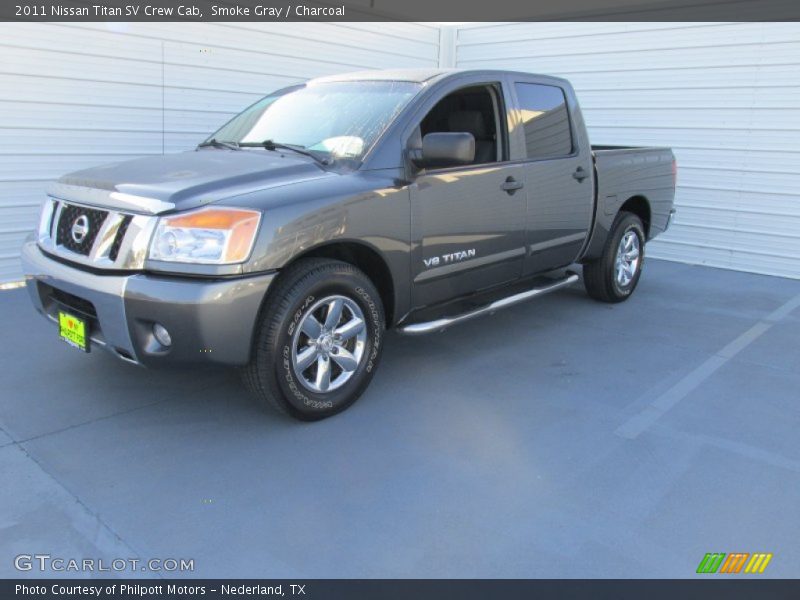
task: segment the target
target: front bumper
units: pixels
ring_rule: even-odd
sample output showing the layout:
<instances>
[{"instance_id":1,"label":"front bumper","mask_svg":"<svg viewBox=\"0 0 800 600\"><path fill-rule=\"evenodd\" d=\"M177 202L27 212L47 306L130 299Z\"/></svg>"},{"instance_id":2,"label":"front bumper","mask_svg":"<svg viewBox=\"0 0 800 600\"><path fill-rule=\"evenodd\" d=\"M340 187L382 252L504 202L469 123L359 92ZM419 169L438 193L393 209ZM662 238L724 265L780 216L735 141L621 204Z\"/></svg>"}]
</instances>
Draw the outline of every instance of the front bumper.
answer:
<instances>
[{"instance_id":1,"label":"front bumper","mask_svg":"<svg viewBox=\"0 0 800 600\"><path fill-rule=\"evenodd\" d=\"M160 276L138 273L129 275L99 274L70 266L52 258L42 252L34 241L27 241L22 250L22 260L28 290L35 309L55 323L59 307L73 312L89 321L91 344L104 347L124 360L149 366L171 363L217 363L231 365L244 365L249 360L256 321L263 299L276 275L272 273L228 279L205 279ZM167 348L157 341L152 332L154 323L161 323L170 333L173 343Z\"/></svg>"}]
</instances>

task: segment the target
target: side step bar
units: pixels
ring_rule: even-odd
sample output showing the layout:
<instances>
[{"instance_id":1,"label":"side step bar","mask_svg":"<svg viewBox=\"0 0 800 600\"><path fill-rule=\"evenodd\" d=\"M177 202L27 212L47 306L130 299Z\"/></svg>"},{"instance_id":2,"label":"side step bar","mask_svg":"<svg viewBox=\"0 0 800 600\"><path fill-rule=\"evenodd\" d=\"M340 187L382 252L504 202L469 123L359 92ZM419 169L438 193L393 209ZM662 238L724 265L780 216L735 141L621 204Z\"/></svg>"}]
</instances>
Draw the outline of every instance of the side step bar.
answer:
<instances>
[{"instance_id":1,"label":"side step bar","mask_svg":"<svg viewBox=\"0 0 800 600\"><path fill-rule=\"evenodd\" d=\"M398 332L405 335L421 335L446 329L453 325L511 306L562 288L578 281L580 277L574 273L569 273L566 277L555 281L551 284L531 289L499 299L483 307L454 316L437 319L432 321L409 324L398 328Z\"/></svg>"}]
</instances>

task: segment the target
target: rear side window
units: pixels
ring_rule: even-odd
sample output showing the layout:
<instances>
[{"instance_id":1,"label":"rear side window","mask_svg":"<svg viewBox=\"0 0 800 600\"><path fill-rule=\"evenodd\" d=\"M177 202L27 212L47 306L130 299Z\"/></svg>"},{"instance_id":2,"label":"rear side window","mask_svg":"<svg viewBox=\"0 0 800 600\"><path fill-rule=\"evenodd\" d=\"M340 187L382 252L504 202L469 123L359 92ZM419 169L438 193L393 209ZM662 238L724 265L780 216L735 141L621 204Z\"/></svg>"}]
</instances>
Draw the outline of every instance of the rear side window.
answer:
<instances>
[{"instance_id":1,"label":"rear side window","mask_svg":"<svg viewBox=\"0 0 800 600\"><path fill-rule=\"evenodd\" d=\"M562 89L555 86L524 83L516 83L515 87L518 100L521 119L524 132L527 155L529 159L553 158L567 156L572 153L573 145L565 95Z\"/></svg>"}]
</instances>

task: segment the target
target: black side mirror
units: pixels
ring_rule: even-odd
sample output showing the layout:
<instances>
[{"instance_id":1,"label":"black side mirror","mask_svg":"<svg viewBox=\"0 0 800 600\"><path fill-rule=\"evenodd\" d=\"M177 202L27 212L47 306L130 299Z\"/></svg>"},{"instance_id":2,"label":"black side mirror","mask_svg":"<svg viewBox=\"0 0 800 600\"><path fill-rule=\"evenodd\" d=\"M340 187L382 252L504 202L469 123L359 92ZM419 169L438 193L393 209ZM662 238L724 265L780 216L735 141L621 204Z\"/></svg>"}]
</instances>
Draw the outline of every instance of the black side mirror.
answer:
<instances>
[{"instance_id":1,"label":"black side mirror","mask_svg":"<svg viewBox=\"0 0 800 600\"><path fill-rule=\"evenodd\" d=\"M446 167L470 164L474 161L475 151L475 138L471 133L463 132L438 132L425 135L422 141L422 148L412 149L409 153L410 160L419 168Z\"/></svg>"}]
</instances>

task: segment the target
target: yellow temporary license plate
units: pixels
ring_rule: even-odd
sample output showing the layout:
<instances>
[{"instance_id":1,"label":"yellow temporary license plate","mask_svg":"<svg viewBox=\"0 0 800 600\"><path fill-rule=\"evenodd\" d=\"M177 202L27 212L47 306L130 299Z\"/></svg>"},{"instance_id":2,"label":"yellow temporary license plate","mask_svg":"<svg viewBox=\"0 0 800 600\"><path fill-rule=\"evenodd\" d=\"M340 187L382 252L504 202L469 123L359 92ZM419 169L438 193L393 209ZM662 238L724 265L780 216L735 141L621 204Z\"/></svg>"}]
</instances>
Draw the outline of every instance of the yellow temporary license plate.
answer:
<instances>
[{"instance_id":1,"label":"yellow temporary license plate","mask_svg":"<svg viewBox=\"0 0 800 600\"><path fill-rule=\"evenodd\" d=\"M63 311L58 311L59 336L69 344L88 353L88 326L86 321Z\"/></svg>"}]
</instances>

